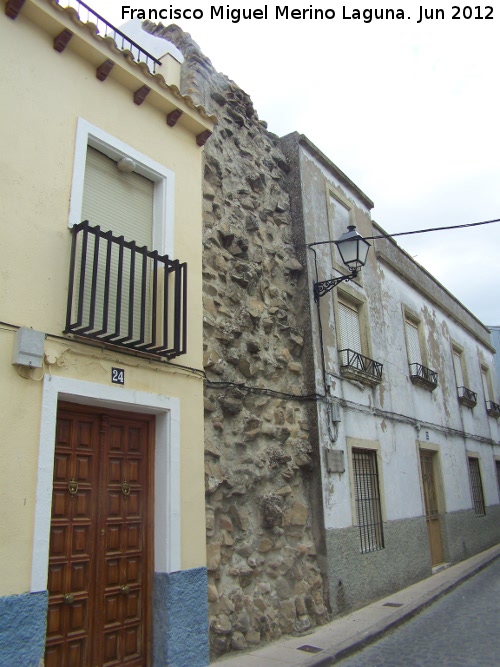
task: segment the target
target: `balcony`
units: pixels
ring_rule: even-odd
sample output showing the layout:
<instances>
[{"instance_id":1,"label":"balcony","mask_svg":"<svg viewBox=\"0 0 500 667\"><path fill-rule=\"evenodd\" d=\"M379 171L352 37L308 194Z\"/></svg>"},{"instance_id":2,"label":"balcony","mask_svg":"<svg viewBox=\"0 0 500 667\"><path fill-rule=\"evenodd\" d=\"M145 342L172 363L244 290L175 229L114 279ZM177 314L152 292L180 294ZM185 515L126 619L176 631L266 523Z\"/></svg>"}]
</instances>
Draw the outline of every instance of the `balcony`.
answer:
<instances>
[{"instance_id":1,"label":"balcony","mask_svg":"<svg viewBox=\"0 0 500 667\"><path fill-rule=\"evenodd\" d=\"M382 379L382 375L383 365L380 363L366 357L359 353L349 349L344 349L339 351L341 362L341 373L345 378L358 381L362 383L374 386L380 383Z\"/></svg>"},{"instance_id":2,"label":"balcony","mask_svg":"<svg viewBox=\"0 0 500 667\"><path fill-rule=\"evenodd\" d=\"M413 363L409 365L410 371L410 378L413 383L422 387L432 392L437 387L438 381L438 376L436 372L418 363Z\"/></svg>"},{"instance_id":3,"label":"balcony","mask_svg":"<svg viewBox=\"0 0 500 667\"><path fill-rule=\"evenodd\" d=\"M92 23L96 26L97 32L101 37L111 37L119 49L128 51L134 60L145 62L149 69L154 74L162 64L161 61L156 58L124 33L106 20L82 0L68 0L59 3L64 7L72 7L78 15L78 18L83 22Z\"/></svg>"},{"instance_id":4,"label":"balcony","mask_svg":"<svg viewBox=\"0 0 500 667\"><path fill-rule=\"evenodd\" d=\"M471 390L464 386L459 386L461 387L457 387L458 399L460 404L470 408L473 408L477 403L477 394Z\"/></svg>"},{"instance_id":5,"label":"balcony","mask_svg":"<svg viewBox=\"0 0 500 667\"><path fill-rule=\"evenodd\" d=\"M72 239L66 325L64 333L158 357L170 359L186 353L187 329L187 264L138 246L134 241L126 241L123 236L115 237L111 231L103 232L99 226L90 226L88 220L72 227Z\"/></svg>"},{"instance_id":6,"label":"balcony","mask_svg":"<svg viewBox=\"0 0 500 667\"><path fill-rule=\"evenodd\" d=\"M500 417L500 405L492 401L486 401L486 410L488 415L497 419Z\"/></svg>"}]
</instances>

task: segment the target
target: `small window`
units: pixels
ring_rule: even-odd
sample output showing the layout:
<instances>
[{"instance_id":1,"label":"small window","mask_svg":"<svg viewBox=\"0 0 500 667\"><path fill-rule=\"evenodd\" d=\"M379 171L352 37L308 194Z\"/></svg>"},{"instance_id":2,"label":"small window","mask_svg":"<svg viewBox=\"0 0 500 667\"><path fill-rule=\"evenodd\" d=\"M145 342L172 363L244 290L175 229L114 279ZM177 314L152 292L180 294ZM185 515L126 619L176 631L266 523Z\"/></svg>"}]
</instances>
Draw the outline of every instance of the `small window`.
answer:
<instances>
[{"instance_id":1,"label":"small window","mask_svg":"<svg viewBox=\"0 0 500 667\"><path fill-rule=\"evenodd\" d=\"M496 468L497 481L499 493L500 496L500 460L496 460L495 462Z\"/></svg>"},{"instance_id":2,"label":"small window","mask_svg":"<svg viewBox=\"0 0 500 667\"><path fill-rule=\"evenodd\" d=\"M465 386L466 384L464 380L463 363L463 356L459 350L453 349L453 362L457 388Z\"/></svg>"},{"instance_id":3,"label":"small window","mask_svg":"<svg viewBox=\"0 0 500 667\"><path fill-rule=\"evenodd\" d=\"M361 334L358 309L353 305L340 301L339 300L338 307L340 326L340 336L342 349L349 349L358 353L362 353Z\"/></svg>"},{"instance_id":4,"label":"small window","mask_svg":"<svg viewBox=\"0 0 500 667\"><path fill-rule=\"evenodd\" d=\"M384 544L377 461L377 452L373 450L353 448L352 453L354 488L357 522L360 534L361 553L366 553L383 549Z\"/></svg>"},{"instance_id":5,"label":"small window","mask_svg":"<svg viewBox=\"0 0 500 667\"><path fill-rule=\"evenodd\" d=\"M116 236L123 235L127 241L134 241L140 246L146 246L152 250L153 229L154 182L132 170L125 172L120 170L119 163L89 145L87 149L81 219L88 219L92 226L99 225L103 231L112 230Z\"/></svg>"},{"instance_id":6,"label":"small window","mask_svg":"<svg viewBox=\"0 0 500 667\"><path fill-rule=\"evenodd\" d=\"M453 363L456 383L458 400L460 404L470 408L473 408L477 403L477 394L468 387L465 359L462 350L454 346L452 350Z\"/></svg>"},{"instance_id":7,"label":"small window","mask_svg":"<svg viewBox=\"0 0 500 667\"><path fill-rule=\"evenodd\" d=\"M481 373L484 396L486 402L493 400L491 393L491 383L489 375L489 369L485 367L481 367Z\"/></svg>"},{"instance_id":8,"label":"small window","mask_svg":"<svg viewBox=\"0 0 500 667\"><path fill-rule=\"evenodd\" d=\"M478 516L483 516L486 514L480 469L479 460L474 457L468 457L469 474L472 500L475 513Z\"/></svg>"},{"instance_id":9,"label":"small window","mask_svg":"<svg viewBox=\"0 0 500 667\"><path fill-rule=\"evenodd\" d=\"M407 319L405 323L409 364L418 364L423 365L418 324Z\"/></svg>"},{"instance_id":10,"label":"small window","mask_svg":"<svg viewBox=\"0 0 500 667\"><path fill-rule=\"evenodd\" d=\"M163 255L174 256L174 187L175 175L171 170L101 129L80 118L77 127L69 218L69 226L73 227L88 218L91 225L100 225L104 231L110 229L117 235L123 235L127 241L135 241L139 245L145 245L151 250L156 250ZM120 170L116 166L127 157L131 172Z\"/></svg>"},{"instance_id":11,"label":"small window","mask_svg":"<svg viewBox=\"0 0 500 667\"><path fill-rule=\"evenodd\" d=\"M437 387L438 381L437 373L424 365L425 361L425 350L422 344L422 335L420 323L409 316L405 315L405 330L410 379L413 383L426 389L432 391Z\"/></svg>"}]
</instances>

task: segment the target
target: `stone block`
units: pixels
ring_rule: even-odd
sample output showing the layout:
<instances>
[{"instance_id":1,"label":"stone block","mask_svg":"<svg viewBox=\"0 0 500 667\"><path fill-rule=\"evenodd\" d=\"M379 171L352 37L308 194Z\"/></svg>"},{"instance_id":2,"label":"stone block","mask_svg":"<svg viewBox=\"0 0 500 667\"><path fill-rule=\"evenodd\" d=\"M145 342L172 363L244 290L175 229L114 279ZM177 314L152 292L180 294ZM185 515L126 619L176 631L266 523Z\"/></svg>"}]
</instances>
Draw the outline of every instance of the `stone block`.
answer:
<instances>
[{"instance_id":1,"label":"stone block","mask_svg":"<svg viewBox=\"0 0 500 667\"><path fill-rule=\"evenodd\" d=\"M221 562L221 543L212 543L207 545L207 571L214 571L219 569Z\"/></svg>"},{"instance_id":2,"label":"stone block","mask_svg":"<svg viewBox=\"0 0 500 667\"><path fill-rule=\"evenodd\" d=\"M303 526L306 524L309 513L309 506L299 503L295 503L290 507L285 509L283 513L283 526Z\"/></svg>"}]
</instances>

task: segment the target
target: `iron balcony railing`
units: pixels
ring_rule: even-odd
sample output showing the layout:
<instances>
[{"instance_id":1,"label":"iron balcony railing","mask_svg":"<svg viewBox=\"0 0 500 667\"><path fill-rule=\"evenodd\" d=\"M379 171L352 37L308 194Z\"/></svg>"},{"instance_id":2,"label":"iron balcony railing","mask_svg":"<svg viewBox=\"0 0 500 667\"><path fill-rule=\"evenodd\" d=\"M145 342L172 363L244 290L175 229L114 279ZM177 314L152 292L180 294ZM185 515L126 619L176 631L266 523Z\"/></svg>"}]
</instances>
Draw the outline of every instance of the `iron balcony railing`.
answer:
<instances>
[{"instance_id":1,"label":"iron balcony railing","mask_svg":"<svg viewBox=\"0 0 500 667\"><path fill-rule=\"evenodd\" d=\"M146 246L138 247L134 241L126 241L123 236L115 237L111 231L103 232L99 226L90 226L88 220L72 227L72 239L66 324L64 333L77 335L96 341L120 346L160 357L171 358L186 353L187 341L187 264L149 250Z\"/></svg>"},{"instance_id":2,"label":"iron balcony railing","mask_svg":"<svg viewBox=\"0 0 500 667\"><path fill-rule=\"evenodd\" d=\"M150 70L156 74L156 68L162 64L161 61L156 58L121 31L110 23L81 0L61 0L61 5L67 7L71 7L76 10L81 21L91 22L95 24L100 35L105 37L110 36L115 42L119 48L129 50L136 61L140 61L145 62Z\"/></svg>"},{"instance_id":3,"label":"iron balcony railing","mask_svg":"<svg viewBox=\"0 0 500 667\"><path fill-rule=\"evenodd\" d=\"M432 390L436 388L438 383L438 376L436 372L426 367L419 363L413 363L409 365L410 369L410 379L414 384L418 384Z\"/></svg>"},{"instance_id":4,"label":"iron balcony railing","mask_svg":"<svg viewBox=\"0 0 500 667\"><path fill-rule=\"evenodd\" d=\"M492 401L486 401L486 406L487 414L495 418L499 418L500 416L500 405Z\"/></svg>"},{"instance_id":5,"label":"iron balcony railing","mask_svg":"<svg viewBox=\"0 0 500 667\"><path fill-rule=\"evenodd\" d=\"M341 362L341 369L344 376L351 376L356 379L368 381L369 383L378 384L382 379L383 364L366 357L360 353L349 349L343 349L339 351Z\"/></svg>"},{"instance_id":6,"label":"iron balcony railing","mask_svg":"<svg viewBox=\"0 0 500 667\"><path fill-rule=\"evenodd\" d=\"M473 391L464 386L459 386L461 387L457 387L458 397L460 403L468 407L474 407L477 403L477 394Z\"/></svg>"}]
</instances>

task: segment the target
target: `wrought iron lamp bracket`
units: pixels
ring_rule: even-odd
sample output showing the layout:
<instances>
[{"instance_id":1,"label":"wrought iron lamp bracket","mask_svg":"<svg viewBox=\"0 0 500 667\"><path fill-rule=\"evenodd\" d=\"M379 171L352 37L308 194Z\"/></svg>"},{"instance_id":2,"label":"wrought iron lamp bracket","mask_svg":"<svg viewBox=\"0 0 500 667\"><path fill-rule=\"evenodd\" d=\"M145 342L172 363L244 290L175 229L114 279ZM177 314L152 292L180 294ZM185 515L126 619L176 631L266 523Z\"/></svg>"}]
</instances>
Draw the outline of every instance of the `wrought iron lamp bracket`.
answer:
<instances>
[{"instance_id":1,"label":"wrought iron lamp bracket","mask_svg":"<svg viewBox=\"0 0 500 667\"><path fill-rule=\"evenodd\" d=\"M347 282L354 278L356 278L358 274L358 270L353 270L350 274L341 276L324 281L314 283L313 288L314 300L317 304L319 302L319 298L329 292L342 282Z\"/></svg>"}]
</instances>

